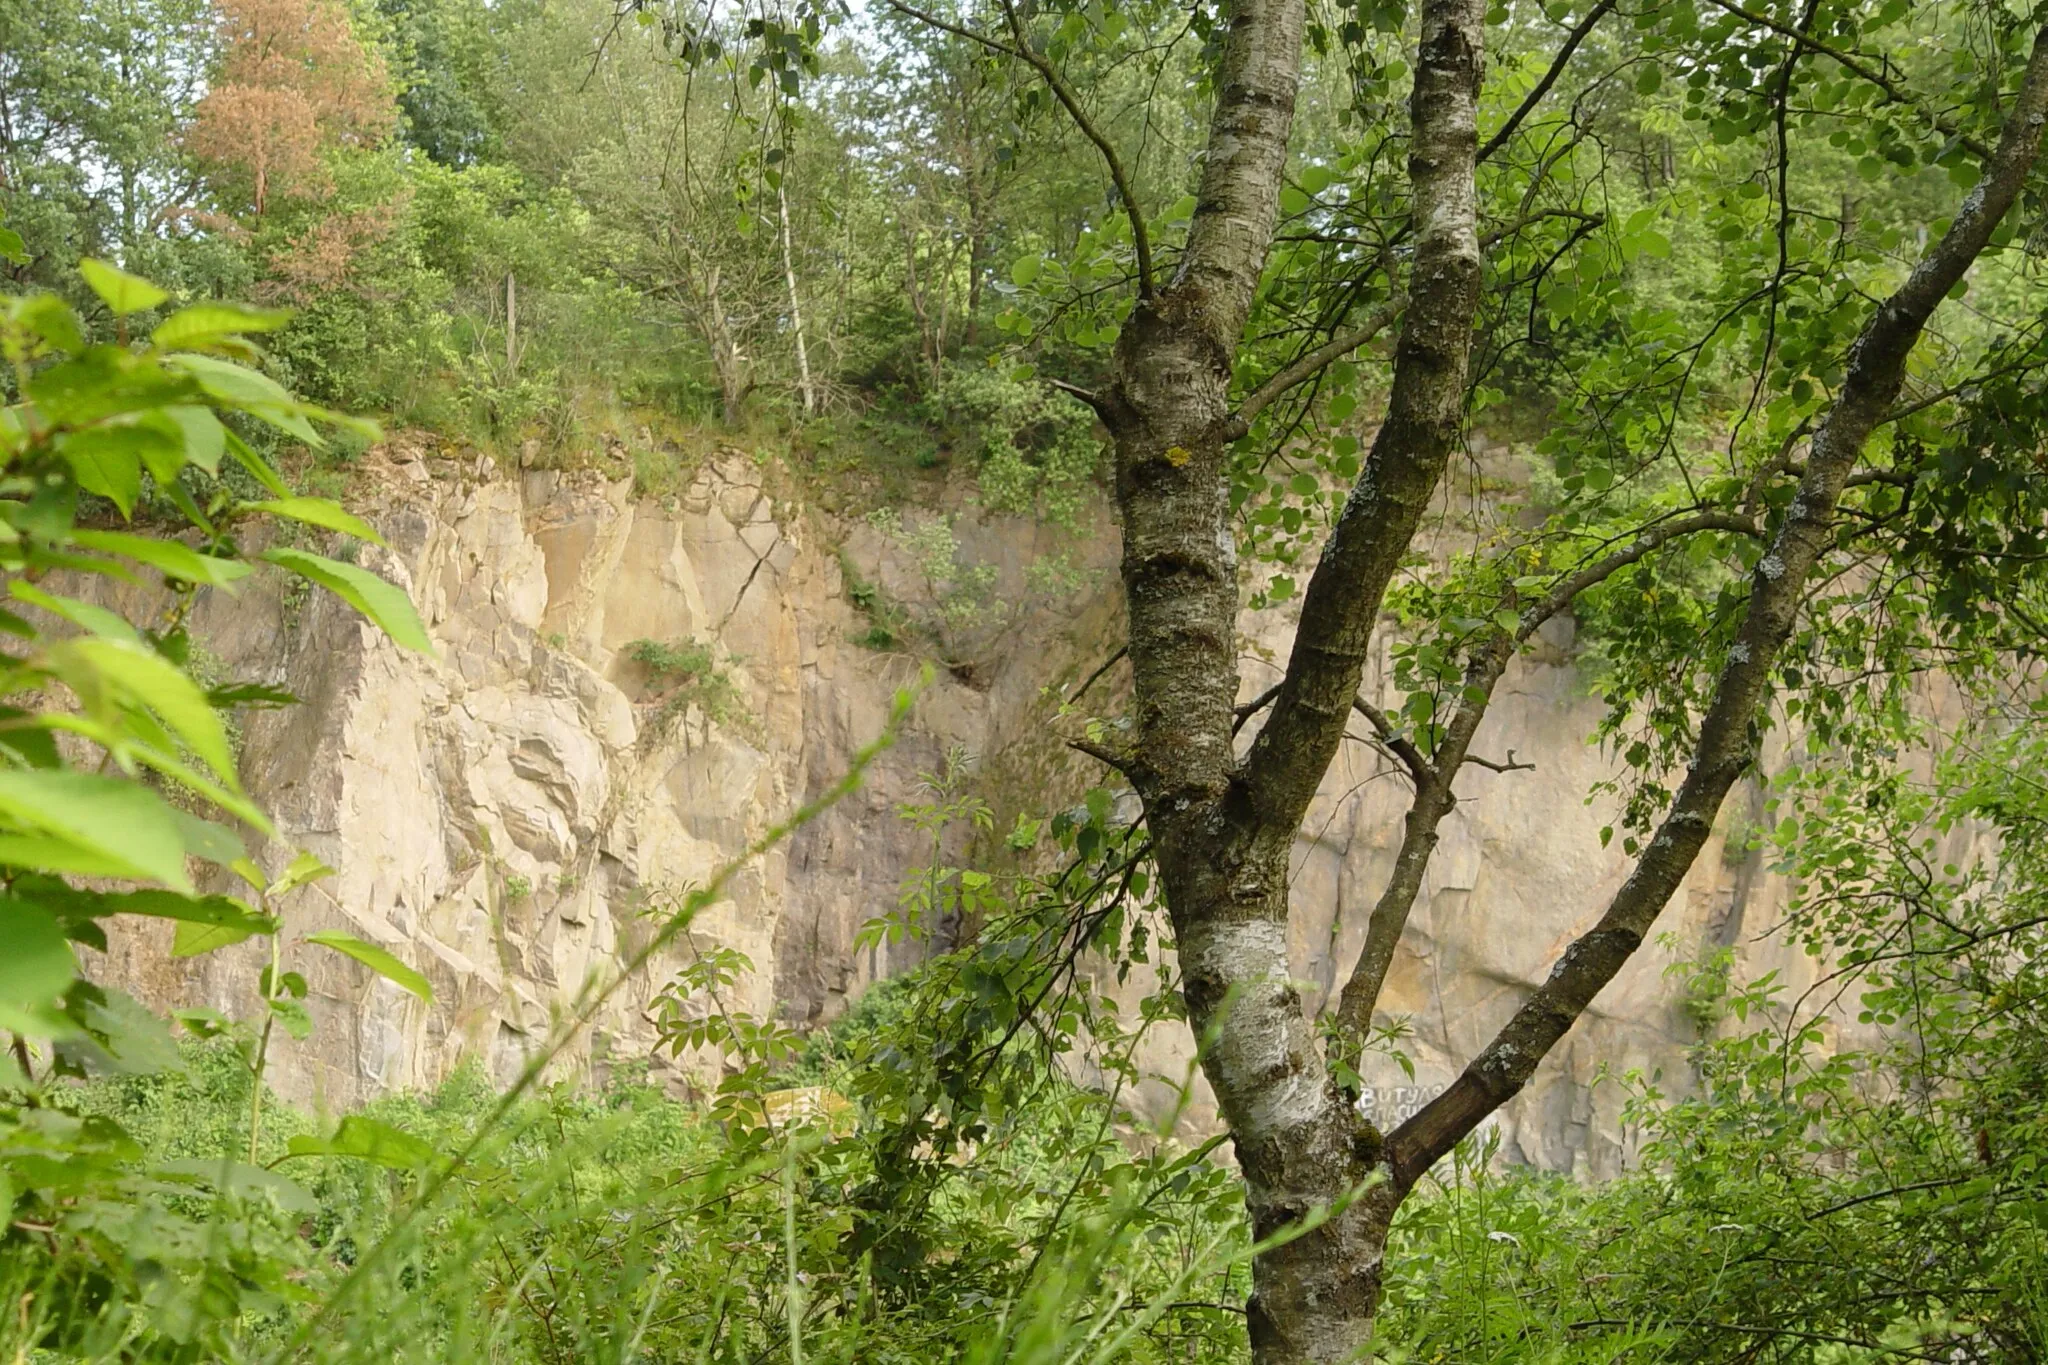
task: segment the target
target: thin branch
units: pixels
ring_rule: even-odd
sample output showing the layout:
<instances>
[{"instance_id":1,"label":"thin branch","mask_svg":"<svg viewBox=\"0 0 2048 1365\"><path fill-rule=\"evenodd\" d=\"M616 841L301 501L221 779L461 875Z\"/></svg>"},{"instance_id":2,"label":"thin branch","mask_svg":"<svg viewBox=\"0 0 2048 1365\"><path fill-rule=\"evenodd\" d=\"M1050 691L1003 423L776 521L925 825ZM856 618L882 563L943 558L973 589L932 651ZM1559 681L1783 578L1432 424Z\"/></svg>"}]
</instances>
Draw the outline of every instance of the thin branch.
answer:
<instances>
[{"instance_id":1,"label":"thin branch","mask_svg":"<svg viewBox=\"0 0 2048 1365\"><path fill-rule=\"evenodd\" d=\"M1369 342L1393 322L1406 302L1405 294L1397 294L1367 317L1364 323L1307 354L1275 374L1245 399L1226 426L1228 440L1244 435L1257 414L1290 389L1312 378L1330 365Z\"/></svg>"},{"instance_id":2,"label":"thin branch","mask_svg":"<svg viewBox=\"0 0 2048 1365\"><path fill-rule=\"evenodd\" d=\"M1254 698L1237 706L1234 710L1233 736L1241 729L1247 720L1272 703L1279 693L1282 684L1275 683Z\"/></svg>"},{"instance_id":3,"label":"thin branch","mask_svg":"<svg viewBox=\"0 0 2048 1365\"><path fill-rule=\"evenodd\" d=\"M1070 702L1076 702L1117 663L1128 655L1128 646L1121 646L1083 681L1077 689L1066 699Z\"/></svg>"},{"instance_id":4,"label":"thin branch","mask_svg":"<svg viewBox=\"0 0 2048 1365\"><path fill-rule=\"evenodd\" d=\"M1046 377L1042 382L1083 402L1100 415L1105 412L1105 401L1093 391L1061 379Z\"/></svg>"},{"instance_id":5,"label":"thin branch","mask_svg":"<svg viewBox=\"0 0 2048 1365\"><path fill-rule=\"evenodd\" d=\"M1599 0L1568 36L1557 52L1550 67L1506 122L1477 152L1476 163L1483 163L1506 143L1552 88L1580 44L1615 5L1616 0Z\"/></svg>"},{"instance_id":6,"label":"thin branch","mask_svg":"<svg viewBox=\"0 0 2048 1365\"><path fill-rule=\"evenodd\" d=\"M1054 66L1033 48L1011 0L1002 0L1002 7L1016 44L1016 54L1037 70L1082 133L1100 151L1131 226L1139 296L1148 300L1153 297L1153 271L1149 235L1140 205L1121 160L1112 143L1094 125L1082 109L1076 96Z\"/></svg>"},{"instance_id":7,"label":"thin branch","mask_svg":"<svg viewBox=\"0 0 2048 1365\"><path fill-rule=\"evenodd\" d=\"M1446 1090L1388 1136L1385 1151L1396 1190L1403 1190L1526 1084L1537 1067L1639 949L1703 850L1727 793L1757 757L1756 717L1769 694L1777 658L1795 626L1816 568L1834 543L1833 522L1843 489L1878 425L1895 402L1910 358L1937 306L1985 250L2025 184L2048 126L2048 26L2037 32L2023 81L2002 129L1999 146L1942 236L1895 291L1872 311L1858 335L1839 393L1812 440L1801 487L1751 577L1748 605L1701 716L1690 762L1661 823L1597 922L1566 947L1542 982Z\"/></svg>"},{"instance_id":8,"label":"thin branch","mask_svg":"<svg viewBox=\"0 0 2048 1365\"><path fill-rule=\"evenodd\" d=\"M1753 520L1731 512L1704 511L1651 526L1631 545L1592 563L1566 578L1535 604L1525 610L1517 624L1516 642L1528 640L1544 623L1571 604L1581 594L1676 537L1706 530L1724 530L1755 537L1762 533Z\"/></svg>"},{"instance_id":9,"label":"thin branch","mask_svg":"<svg viewBox=\"0 0 2048 1365\"><path fill-rule=\"evenodd\" d=\"M1490 248L1506 238L1537 222L1561 218L1575 221L1585 229L1599 228L1607 221L1607 215L1560 207L1532 211L1480 236L1481 249Z\"/></svg>"},{"instance_id":10,"label":"thin branch","mask_svg":"<svg viewBox=\"0 0 2048 1365\"><path fill-rule=\"evenodd\" d=\"M1068 740L1068 747L1094 758L1127 777L1133 777L1137 765L1131 756L1084 738Z\"/></svg>"},{"instance_id":11,"label":"thin branch","mask_svg":"<svg viewBox=\"0 0 2048 1365\"><path fill-rule=\"evenodd\" d=\"M952 23L926 11L898 0L887 0L890 8L929 26L962 38L1014 59L1024 59L1023 54L999 40L975 30Z\"/></svg>"},{"instance_id":12,"label":"thin branch","mask_svg":"<svg viewBox=\"0 0 2048 1365\"><path fill-rule=\"evenodd\" d=\"M1380 710L1360 697L1353 697L1352 709L1370 723L1384 743L1403 763L1419 786L1433 779L1434 771L1428 760L1410 740L1398 734L1387 716Z\"/></svg>"},{"instance_id":13,"label":"thin branch","mask_svg":"<svg viewBox=\"0 0 2048 1365\"><path fill-rule=\"evenodd\" d=\"M1872 69L1857 57L1832 46L1795 27L1727 0L1708 0L1715 6L1752 24L1767 29L1831 60L1883 92L1889 102L1907 107L1927 118L1932 126L1983 161L1991 160L1992 150L1977 139L1965 134L1950 121L1926 107L1883 73Z\"/></svg>"}]
</instances>

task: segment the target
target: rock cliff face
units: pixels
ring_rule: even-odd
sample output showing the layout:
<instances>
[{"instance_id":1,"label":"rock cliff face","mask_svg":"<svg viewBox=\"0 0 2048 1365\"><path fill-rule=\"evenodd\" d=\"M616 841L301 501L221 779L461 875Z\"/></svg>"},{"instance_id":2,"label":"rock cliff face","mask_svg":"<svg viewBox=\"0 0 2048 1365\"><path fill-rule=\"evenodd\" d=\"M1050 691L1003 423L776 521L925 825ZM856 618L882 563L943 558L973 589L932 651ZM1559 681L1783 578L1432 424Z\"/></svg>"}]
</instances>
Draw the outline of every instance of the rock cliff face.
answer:
<instances>
[{"instance_id":1,"label":"rock cliff face","mask_svg":"<svg viewBox=\"0 0 2048 1365\"><path fill-rule=\"evenodd\" d=\"M336 601L257 588L200 609L194 634L232 676L279 682L304 704L245 720L244 778L279 823L279 857L305 846L338 870L287 904L287 955L312 981L313 1038L287 1047L275 1078L294 1101L337 1109L384 1090L432 1084L467 1056L509 1079L589 972L643 942L658 911L840 775L923 665L855 643L868 624L848 599L840 554L901 599L925 590L909 560L871 530L777 501L774 479L736 452L704 470L668 505L632 500L629 485L548 473L502 474L474 455L452 460L401 448L372 452L361 506L392 542L363 560L412 592L439 650L432 661L400 652ZM651 1052L650 999L692 952L722 944L752 961L726 1003L813 1025L902 962L852 946L861 923L893 906L902 876L930 851L895 811L955 744L982 755L989 772L1028 773L1040 811L1074 800L1086 775L1046 733L1044 687L1088 673L1119 640L1110 527L1073 537L1015 522L962 523L968 554L995 567L1000 611L976 643L974 668L936 672L904 733L857 793L751 863L664 964L626 988L564 1066L595 1071ZM1412 1016L1414 1079L1383 1058L1368 1075L1375 1112L1390 1122L1445 1084L1622 879L1626 864L1597 840L1604 813L1584 799L1608 765L1585 741L1597 719L1560 632L1506 681L1476 751L1536 764L1533 772L1468 770L1389 984L1389 1005ZM1804 955L1758 935L1780 916L1786 890L1753 859L1715 840L1665 921L1677 948L1647 947L1498 1121L1508 1156L1556 1169L1606 1174L1624 1157L1620 1086L1594 1083L1601 1068L1663 1070L1666 1089L1685 1085L1684 1047L1697 1036L1663 971L1711 946L1736 945L1751 972L1780 967L1796 990L1814 975ZM1297 855L1295 969L1322 992L1340 987L1397 844L1406 794L1386 763L1363 743L1346 746L1307 822ZM247 1011L258 966L252 946L172 963L159 926L117 940L106 973L153 1002ZM324 928L341 928L388 948L429 975L437 996L428 1007L345 961L288 946ZM1290 634L1284 613L1247 613L1246 695L1268 684ZM1189 1038L1159 1032L1142 1055L1153 1072L1140 1103L1163 1108L1188 1069ZM702 646L714 676L664 677L633 656L637 640ZM1064 551L1080 587L1030 598L1028 564ZM656 1058L656 1073L685 1088L705 1081L707 1060ZM1189 1123L1214 1122L1199 1081ZM1754 817L1741 795L1723 825Z\"/></svg>"}]
</instances>

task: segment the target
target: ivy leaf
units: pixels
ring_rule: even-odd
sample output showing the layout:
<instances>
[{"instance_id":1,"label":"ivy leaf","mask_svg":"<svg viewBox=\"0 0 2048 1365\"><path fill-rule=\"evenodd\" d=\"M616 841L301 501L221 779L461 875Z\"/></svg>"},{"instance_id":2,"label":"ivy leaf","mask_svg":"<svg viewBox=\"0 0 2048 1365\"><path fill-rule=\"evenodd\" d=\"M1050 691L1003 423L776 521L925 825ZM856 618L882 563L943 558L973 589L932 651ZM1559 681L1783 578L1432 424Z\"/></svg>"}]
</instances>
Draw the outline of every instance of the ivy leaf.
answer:
<instances>
[{"instance_id":1,"label":"ivy leaf","mask_svg":"<svg viewBox=\"0 0 2048 1365\"><path fill-rule=\"evenodd\" d=\"M431 1002L433 995L431 986L426 978L384 950L347 934L336 931L322 931L308 936L306 941L330 948L354 959L424 1001Z\"/></svg>"}]
</instances>

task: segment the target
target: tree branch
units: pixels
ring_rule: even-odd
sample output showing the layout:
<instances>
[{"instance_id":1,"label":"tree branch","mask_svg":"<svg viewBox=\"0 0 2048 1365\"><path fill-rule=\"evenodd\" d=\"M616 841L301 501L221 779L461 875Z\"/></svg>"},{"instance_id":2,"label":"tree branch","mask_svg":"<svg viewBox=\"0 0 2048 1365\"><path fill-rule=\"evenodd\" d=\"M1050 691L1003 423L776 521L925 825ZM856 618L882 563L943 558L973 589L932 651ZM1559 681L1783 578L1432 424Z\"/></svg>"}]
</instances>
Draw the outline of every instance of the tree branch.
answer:
<instances>
[{"instance_id":1,"label":"tree branch","mask_svg":"<svg viewBox=\"0 0 2048 1365\"><path fill-rule=\"evenodd\" d=\"M1102 677L1118 662L1124 659L1128 652L1128 646L1121 646L1102 663L1067 699L1070 703L1077 701Z\"/></svg>"},{"instance_id":2,"label":"tree branch","mask_svg":"<svg viewBox=\"0 0 2048 1365\"><path fill-rule=\"evenodd\" d=\"M1085 738L1067 740L1068 747L1096 759L1105 765L1128 777L1132 777L1136 769L1136 760L1131 756Z\"/></svg>"},{"instance_id":3,"label":"tree branch","mask_svg":"<svg viewBox=\"0 0 2048 1365\"><path fill-rule=\"evenodd\" d=\"M1992 151L1979 140L1963 133L1949 120L1927 108L1880 71L1873 70L1861 60L1814 37L1806 31L1727 0L1708 0L1715 6L1747 22L1774 32L1813 52L1824 56L1884 93L1888 102L1912 109L1927 119L1930 125L1983 161L1992 160Z\"/></svg>"},{"instance_id":4,"label":"tree branch","mask_svg":"<svg viewBox=\"0 0 2048 1365\"><path fill-rule=\"evenodd\" d=\"M1002 6L1016 46L1016 54L1039 73L1080 131L1099 150L1130 224L1136 261L1138 291L1142 300L1153 297L1153 269L1148 229L1131 181L1113 144L1095 126L1058 70L1033 47L1011 0L1002 0Z\"/></svg>"},{"instance_id":5,"label":"tree branch","mask_svg":"<svg viewBox=\"0 0 2048 1365\"><path fill-rule=\"evenodd\" d=\"M1616 0L1599 0L1567 37L1556 54L1549 68L1510 117L1476 154L1475 163L1483 163L1504 145L1553 87L1579 46L1598 24L1615 6Z\"/></svg>"},{"instance_id":6,"label":"tree branch","mask_svg":"<svg viewBox=\"0 0 2048 1365\"><path fill-rule=\"evenodd\" d=\"M1535 765L1515 763L1512 749L1504 765L1470 754L1469 747L1516 648L1583 592L1678 536L1710 529L1756 530L1750 523L1729 513L1704 512L1649 527L1629 546L1579 569L1520 615L1514 635L1496 630L1473 656L1462 682L1459 704L1446 728L1425 782L1419 779L1392 874L1370 913L1365 943L1341 994L1337 1011L1339 1046L1354 1054L1369 1032L1372 1016L1437 842L1439 824L1457 804L1453 788L1458 769L1468 763L1498 772L1525 770Z\"/></svg>"},{"instance_id":7,"label":"tree branch","mask_svg":"<svg viewBox=\"0 0 2048 1365\"><path fill-rule=\"evenodd\" d=\"M1265 408L1287 391L1310 379L1332 364L1371 341L1397 318L1406 301L1404 296L1397 294L1368 316L1365 322L1299 358L1279 371L1245 398L1229 422L1226 439L1236 439L1249 430L1251 421Z\"/></svg>"},{"instance_id":8,"label":"tree branch","mask_svg":"<svg viewBox=\"0 0 2048 1365\"><path fill-rule=\"evenodd\" d=\"M1768 695L1771 669L1798 616L1813 569L1831 543L1835 506L1869 438L1897 399L1908 359L1934 309L1974 263L2017 198L2038 153L2048 114L2048 29L2041 29L1994 155L1942 238L1866 323L1854 346L1837 399L1813 439L1805 475L1771 546L1755 568L1747 612L1709 699L1689 768L1656 834L1596 925L1569 945L1544 981L1451 1086L1388 1137L1386 1152L1396 1189L1405 1189L1496 1108L1521 1090L1537 1066L1638 948L1703 849L1725 794L1754 759L1757 714Z\"/></svg>"},{"instance_id":9,"label":"tree branch","mask_svg":"<svg viewBox=\"0 0 2048 1365\"><path fill-rule=\"evenodd\" d=\"M1753 520L1736 513L1710 510L1679 517L1648 527L1630 546L1603 557L1573 573L1521 614L1516 633L1517 643L1525 642L1552 617L1569 606L1577 597L1674 538L1707 530L1725 530L1754 537L1762 534Z\"/></svg>"},{"instance_id":10,"label":"tree branch","mask_svg":"<svg viewBox=\"0 0 2048 1365\"><path fill-rule=\"evenodd\" d=\"M1294 830L1337 750L1360 680L1383 596L1418 528L1464 425L1466 379L1481 280L1474 177L1477 97L1483 36L1481 5L1474 0L1435 0L1425 7L1412 95L1410 168L1416 237L1403 330L1398 344L1387 411L1369 456L1308 583L1288 667L1269 719L1245 759L1241 781L1256 819L1266 830Z\"/></svg>"},{"instance_id":11,"label":"tree branch","mask_svg":"<svg viewBox=\"0 0 2048 1365\"><path fill-rule=\"evenodd\" d=\"M1058 378L1046 377L1042 380L1049 386L1067 394L1083 402L1100 415L1105 412L1105 401L1100 395L1093 391Z\"/></svg>"},{"instance_id":12,"label":"tree branch","mask_svg":"<svg viewBox=\"0 0 2048 1365\"><path fill-rule=\"evenodd\" d=\"M1419 787L1432 781L1434 776L1431 763L1412 742L1398 734L1385 714L1360 696L1354 696L1351 708L1371 724L1386 747L1399 758Z\"/></svg>"}]
</instances>

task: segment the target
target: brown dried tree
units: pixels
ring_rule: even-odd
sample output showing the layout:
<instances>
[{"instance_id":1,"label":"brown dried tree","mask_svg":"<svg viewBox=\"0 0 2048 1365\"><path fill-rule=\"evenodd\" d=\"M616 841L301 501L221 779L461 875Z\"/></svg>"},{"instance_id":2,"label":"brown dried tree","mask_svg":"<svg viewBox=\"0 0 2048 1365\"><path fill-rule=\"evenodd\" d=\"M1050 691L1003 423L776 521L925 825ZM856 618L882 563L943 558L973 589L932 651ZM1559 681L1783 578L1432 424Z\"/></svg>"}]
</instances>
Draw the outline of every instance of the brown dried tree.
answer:
<instances>
[{"instance_id":1,"label":"brown dried tree","mask_svg":"<svg viewBox=\"0 0 2048 1365\"><path fill-rule=\"evenodd\" d=\"M198 104L184 140L189 153L246 192L253 214L260 219L274 196L321 192L327 184L322 156L333 147L372 144L390 131L395 115L389 78L381 56L357 37L341 0L219 0L222 65L207 95Z\"/></svg>"}]
</instances>

